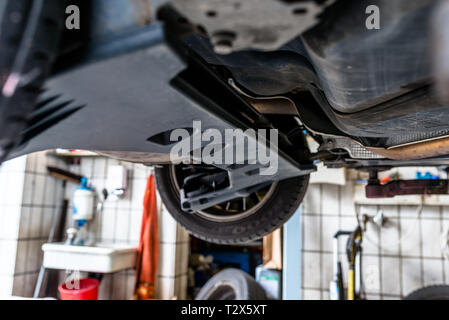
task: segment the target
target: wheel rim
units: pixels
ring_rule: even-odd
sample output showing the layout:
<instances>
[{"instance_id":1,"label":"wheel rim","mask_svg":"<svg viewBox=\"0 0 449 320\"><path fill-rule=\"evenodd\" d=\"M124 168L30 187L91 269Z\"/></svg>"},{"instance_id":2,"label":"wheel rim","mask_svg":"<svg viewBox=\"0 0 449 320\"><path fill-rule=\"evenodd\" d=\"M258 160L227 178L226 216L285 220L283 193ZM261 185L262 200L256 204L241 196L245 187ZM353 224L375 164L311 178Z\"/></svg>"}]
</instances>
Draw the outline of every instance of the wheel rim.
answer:
<instances>
[{"instance_id":1,"label":"wheel rim","mask_svg":"<svg viewBox=\"0 0 449 320\"><path fill-rule=\"evenodd\" d=\"M232 285L228 284L221 284L216 287L213 288L211 293L205 297L204 298L203 300L236 300L237 298L237 293L235 289Z\"/></svg>"},{"instance_id":2,"label":"wheel rim","mask_svg":"<svg viewBox=\"0 0 449 320\"><path fill-rule=\"evenodd\" d=\"M255 213L266 204L273 194L277 186L277 182L272 183L272 184L252 193L247 197L240 197L214 206L210 208L192 213L207 220L217 222L232 222L240 220L250 216ZM177 174L177 170L181 165L176 166L174 165L170 165L170 177L178 195L181 188L180 187L180 181L181 177Z\"/></svg>"}]
</instances>

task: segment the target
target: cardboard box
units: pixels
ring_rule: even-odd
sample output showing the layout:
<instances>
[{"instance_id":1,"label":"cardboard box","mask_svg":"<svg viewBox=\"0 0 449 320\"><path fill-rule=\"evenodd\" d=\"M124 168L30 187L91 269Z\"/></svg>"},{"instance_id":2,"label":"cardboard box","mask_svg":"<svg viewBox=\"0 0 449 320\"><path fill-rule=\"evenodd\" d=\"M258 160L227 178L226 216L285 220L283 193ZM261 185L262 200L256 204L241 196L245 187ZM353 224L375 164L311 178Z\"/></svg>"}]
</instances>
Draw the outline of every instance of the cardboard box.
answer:
<instances>
[{"instance_id":1,"label":"cardboard box","mask_svg":"<svg viewBox=\"0 0 449 320\"><path fill-rule=\"evenodd\" d=\"M267 236L263 237L263 267L267 269L278 270L282 270L282 228L279 228L272 233Z\"/></svg>"}]
</instances>

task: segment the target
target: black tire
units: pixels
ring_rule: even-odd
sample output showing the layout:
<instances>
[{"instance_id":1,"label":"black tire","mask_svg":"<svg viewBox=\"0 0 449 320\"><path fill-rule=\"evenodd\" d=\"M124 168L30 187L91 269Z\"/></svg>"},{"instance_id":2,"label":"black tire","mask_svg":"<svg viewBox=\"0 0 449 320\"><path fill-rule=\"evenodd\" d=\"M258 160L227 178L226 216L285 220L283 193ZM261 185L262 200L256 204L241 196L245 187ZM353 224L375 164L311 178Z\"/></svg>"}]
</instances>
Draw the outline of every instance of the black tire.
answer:
<instances>
[{"instance_id":1,"label":"black tire","mask_svg":"<svg viewBox=\"0 0 449 320\"><path fill-rule=\"evenodd\" d=\"M48 75L57 51L64 24L64 11L66 0L7 0L2 2L0 10L0 163L5 159L7 155L21 140L21 134L26 127L31 115L35 108L37 99L41 92L42 86Z\"/></svg>"},{"instance_id":2,"label":"black tire","mask_svg":"<svg viewBox=\"0 0 449 320\"><path fill-rule=\"evenodd\" d=\"M250 276L241 270L235 269L225 269L214 276L204 285L194 300L267 300L268 298L265 290Z\"/></svg>"},{"instance_id":3,"label":"black tire","mask_svg":"<svg viewBox=\"0 0 449 320\"><path fill-rule=\"evenodd\" d=\"M434 286L430 286L419 289L413 292L404 298L404 300L449 300L449 286L445 285L436 285Z\"/></svg>"},{"instance_id":4,"label":"black tire","mask_svg":"<svg viewBox=\"0 0 449 320\"><path fill-rule=\"evenodd\" d=\"M236 221L228 222L217 222L206 219L194 213L190 214L183 211L180 205L179 193L177 189L173 184L170 174L171 169L169 165L156 168L155 173L158 190L163 201L168 210L175 220L194 236L203 240L219 244L233 244L244 243L259 239L280 227L293 215L303 199L308 186L309 176L303 176L289 179L279 182L270 197L261 208L251 215Z\"/></svg>"}]
</instances>

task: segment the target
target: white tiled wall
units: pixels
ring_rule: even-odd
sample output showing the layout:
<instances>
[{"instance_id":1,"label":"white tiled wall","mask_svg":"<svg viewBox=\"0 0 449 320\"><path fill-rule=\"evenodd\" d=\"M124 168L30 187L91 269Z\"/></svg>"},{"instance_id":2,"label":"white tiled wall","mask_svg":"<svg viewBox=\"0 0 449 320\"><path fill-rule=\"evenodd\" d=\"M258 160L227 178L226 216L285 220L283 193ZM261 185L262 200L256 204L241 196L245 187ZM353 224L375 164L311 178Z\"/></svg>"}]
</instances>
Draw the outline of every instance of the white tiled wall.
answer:
<instances>
[{"instance_id":1,"label":"white tiled wall","mask_svg":"<svg viewBox=\"0 0 449 320\"><path fill-rule=\"evenodd\" d=\"M46 166L51 165L86 176L98 191L102 191L106 181L108 166L120 163L115 160L99 157L82 159L80 165L67 166L63 161L48 157L42 152L5 163L0 172L0 236L0 296L10 295L31 297L42 260L41 245L47 241L53 217L60 202L65 198L70 200L66 225L67 229L73 222L71 218L72 208L71 201L76 185L69 183L63 189L63 183L47 175ZM103 242L115 242L138 243L143 206L143 197L146 185L146 180L152 169L142 165L120 162L128 168L128 189L125 197L118 201L106 200L103 211L92 221L89 228L96 240ZM187 281L187 261L189 252L188 234L180 227L174 221L162 205L159 216L160 254L159 272L157 276L156 293L158 299L185 298L185 289ZM110 275L105 275L100 286L100 299L130 299L133 295L135 279L134 269ZM59 281L63 281L65 273L61 272Z\"/></svg>"},{"instance_id":2,"label":"white tiled wall","mask_svg":"<svg viewBox=\"0 0 449 320\"><path fill-rule=\"evenodd\" d=\"M386 206L376 205L354 205L354 180L348 180L345 186L340 186L325 184L310 184L304 203L302 214L303 248L303 286L302 291L304 299L328 299L329 283L332 279L332 237L337 230L354 230L357 224L355 216L356 212L363 214L374 215L381 209L388 218L388 224L380 229L370 222L363 242L363 276L368 299L399 299L423 286L449 283L449 263L442 249L442 243L446 240L449 226L449 207L439 206L425 206L418 217L418 206L390 205ZM346 262L344 250L346 239L343 237L340 248L341 261ZM343 262L343 269L347 271L347 264Z\"/></svg>"}]
</instances>

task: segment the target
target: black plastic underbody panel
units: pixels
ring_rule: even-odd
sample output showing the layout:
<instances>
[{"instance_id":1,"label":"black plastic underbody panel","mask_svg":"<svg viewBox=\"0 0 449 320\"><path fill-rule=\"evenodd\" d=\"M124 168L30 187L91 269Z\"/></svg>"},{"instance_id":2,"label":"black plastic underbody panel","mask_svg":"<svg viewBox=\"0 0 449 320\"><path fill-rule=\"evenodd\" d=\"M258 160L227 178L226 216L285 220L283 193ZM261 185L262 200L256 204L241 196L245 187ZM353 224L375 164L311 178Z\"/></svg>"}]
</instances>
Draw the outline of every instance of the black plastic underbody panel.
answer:
<instances>
[{"instance_id":1,"label":"black plastic underbody panel","mask_svg":"<svg viewBox=\"0 0 449 320\"><path fill-rule=\"evenodd\" d=\"M242 122L230 116L225 120L223 116L213 112L208 108L206 99L198 103L175 89L170 84L175 79L187 68L165 43L162 26L156 22L146 29L147 47L114 57L90 63L57 76L49 81L41 99L40 114L24 134L22 147L12 154L10 158L37 151L58 148L94 150L115 154L140 154L144 159L147 154L149 159L155 158L167 161L172 144L162 144L156 139L148 139L177 128L191 128L194 120L202 120L202 129L212 128L221 130L237 128L246 129ZM246 174L262 166L258 165L244 165L234 169L224 165L221 167L229 172L230 184L229 188L201 196L197 199L188 199L193 210L199 210L233 198L237 192L244 193L251 187L309 173L314 170L313 166L302 167L280 152L278 170L274 175ZM104 53L101 47L95 51ZM106 48L115 46L106 43Z\"/></svg>"},{"instance_id":2,"label":"black plastic underbody panel","mask_svg":"<svg viewBox=\"0 0 449 320\"><path fill-rule=\"evenodd\" d=\"M411 129L416 137L437 137L449 127L449 106L443 105L435 98L430 79L432 75L431 24L433 12L439 1L425 0L418 1L402 0L345 0L338 1L322 15L320 24L285 45L276 52L262 52L250 51L236 52L229 55L216 55L208 39L200 34L186 38L185 42L201 55L210 64L224 66L237 83L255 96L269 96L284 95L302 90L313 92L318 105L300 106L309 113L321 113L320 107L328 117L321 122L331 121L341 134L356 137L373 138L368 142L385 147L411 142ZM369 31L364 24L368 16L365 12L367 5L377 5L380 9L381 29ZM310 127L321 127L316 123L306 123ZM336 132L320 131L331 135Z\"/></svg>"},{"instance_id":3,"label":"black plastic underbody panel","mask_svg":"<svg viewBox=\"0 0 449 320\"><path fill-rule=\"evenodd\" d=\"M429 0L412 1L408 0L350 0L348 1L337 1L335 5L323 15L321 23L301 36L303 42L309 57L316 70L328 100L333 109L342 113L352 113L367 109L411 91L432 76L432 40L431 25L434 12L439 1ZM379 9L380 29L369 29L365 26L369 15L364 12L369 5L376 5Z\"/></svg>"}]
</instances>

